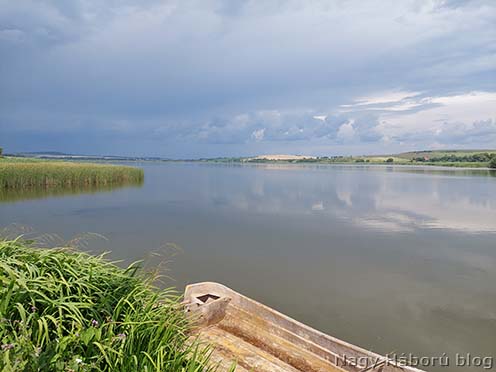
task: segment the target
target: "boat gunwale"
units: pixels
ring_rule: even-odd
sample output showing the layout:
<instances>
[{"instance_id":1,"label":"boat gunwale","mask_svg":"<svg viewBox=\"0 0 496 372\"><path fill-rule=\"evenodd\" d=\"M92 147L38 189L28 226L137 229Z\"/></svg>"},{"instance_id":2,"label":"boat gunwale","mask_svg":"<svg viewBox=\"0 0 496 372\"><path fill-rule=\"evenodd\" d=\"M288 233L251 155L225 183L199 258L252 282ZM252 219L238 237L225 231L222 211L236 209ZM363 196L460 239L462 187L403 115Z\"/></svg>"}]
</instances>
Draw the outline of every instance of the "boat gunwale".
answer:
<instances>
[{"instance_id":1,"label":"boat gunwale","mask_svg":"<svg viewBox=\"0 0 496 372\"><path fill-rule=\"evenodd\" d=\"M381 355L322 332L288 316L280 312L246 296L220 283L207 281L187 285L185 289L184 299L186 303L198 303L198 297L209 295L213 295L219 298L225 297L229 298L231 304L240 307L243 311L251 312L249 308L257 308L256 314L265 320L273 323L289 332L294 333L305 341L313 343L328 352L339 356L348 355L359 360L364 357L369 358L373 361L378 363L387 361L387 365L385 371L426 372L414 367L403 365L398 365L394 360L388 360L385 356ZM332 346L336 348L342 350L335 350ZM333 344L327 346L325 343Z\"/></svg>"}]
</instances>

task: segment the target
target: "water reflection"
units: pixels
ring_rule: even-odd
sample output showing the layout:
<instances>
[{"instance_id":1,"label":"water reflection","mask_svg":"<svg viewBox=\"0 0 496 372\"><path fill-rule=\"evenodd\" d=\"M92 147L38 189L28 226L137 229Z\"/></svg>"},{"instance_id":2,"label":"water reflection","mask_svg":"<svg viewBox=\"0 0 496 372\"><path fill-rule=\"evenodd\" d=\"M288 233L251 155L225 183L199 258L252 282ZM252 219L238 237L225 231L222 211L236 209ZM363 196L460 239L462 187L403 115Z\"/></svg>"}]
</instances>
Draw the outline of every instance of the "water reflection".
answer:
<instances>
[{"instance_id":1,"label":"water reflection","mask_svg":"<svg viewBox=\"0 0 496 372\"><path fill-rule=\"evenodd\" d=\"M112 258L130 261L142 258L168 241L183 247L167 274L176 280L172 284L181 290L186 283L201 281L218 281L327 333L381 353L404 352L423 356L470 352L474 355L494 355L496 340L496 252L494 240L496 229L496 179L491 172L453 169L357 166L236 165L182 164L143 164L146 178L143 187L109 192L0 204L0 227L14 222L31 226L38 232L54 232L67 239L82 232L95 232L110 239L90 248L113 251ZM469 368L432 368L437 372L468 372Z\"/></svg>"},{"instance_id":2,"label":"water reflection","mask_svg":"<svg viewBox=\"0 0 496 372\"><path fill-rule=\"evenodd\" d=\"M203 195L213 205L220 208L233 208L243 210L247 212L271 215L303 216L313 214L322 219L340 219L364 228L376 229L388 232L404 232L419 229L450 229L468 232L496 232L496 201L494 172L487 170L418 169L409 167L365 167L361 169L340 166L332 167L324 166L296 167L289 165L265 165L245 174L237 174L234 182L224 180L213 187L205 184L205 189L197 189L196 194Z\"/></svg>"},{"instance_id":3,"label":"water reflection","mask_svg":"<svg viewBox=\"0 0 496 372\"><path fill-rule=\"evenodd\" d=\"M109 185L79 185L40 187L27 187L20 189L10 189L0 188L0 203L5 203L23 201L33 199L41 199L51 197L57 197L81 194L93 194L103 192L111 192L123 188L134 187L138 188L143 186L144 180L136 180L134 181L116 183Z\"/></svg>"}]
</instances>

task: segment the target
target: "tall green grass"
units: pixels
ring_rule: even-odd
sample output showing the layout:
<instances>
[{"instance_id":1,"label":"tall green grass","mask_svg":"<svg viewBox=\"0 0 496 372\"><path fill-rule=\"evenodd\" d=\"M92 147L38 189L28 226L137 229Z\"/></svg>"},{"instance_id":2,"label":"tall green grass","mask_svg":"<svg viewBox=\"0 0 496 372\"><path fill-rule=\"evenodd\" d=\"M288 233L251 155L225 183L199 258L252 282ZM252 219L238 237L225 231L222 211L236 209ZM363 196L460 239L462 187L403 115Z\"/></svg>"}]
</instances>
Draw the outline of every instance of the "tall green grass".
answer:
<instances>
[{"instance_id":1,"label":"tall green grass","mask_svg":"<svg viewBox=\"0 0 496 372\"><path fill-rule=\"evenodd\" d=\"M154 277L146 274L135 264L123 270L100 256L96 257L67 248L47 249L33 247L27 242L17 239L0 241L0 370L7 372L22 371L150 371L179 371L190 372L207 370L208 350L188 340L189 324L181 309L178 296L171 290L158 290L152 285Z\"/></svg>"},{"instance_id":2,"label":"tall green grass","mask_svg":"<svg viewBox=\"0 0 496 372\"><path fill-rule=\"evenodd\" d=\"M47 188L52 187L101 186L142 182L144 177L143 169L126 166L108 165L85 163L77 163L57 161L27 161L23 162L15 161L6 158L0 160L0 188L7 189L17 189L35 187Z\"/></svg>"}]
</instances>

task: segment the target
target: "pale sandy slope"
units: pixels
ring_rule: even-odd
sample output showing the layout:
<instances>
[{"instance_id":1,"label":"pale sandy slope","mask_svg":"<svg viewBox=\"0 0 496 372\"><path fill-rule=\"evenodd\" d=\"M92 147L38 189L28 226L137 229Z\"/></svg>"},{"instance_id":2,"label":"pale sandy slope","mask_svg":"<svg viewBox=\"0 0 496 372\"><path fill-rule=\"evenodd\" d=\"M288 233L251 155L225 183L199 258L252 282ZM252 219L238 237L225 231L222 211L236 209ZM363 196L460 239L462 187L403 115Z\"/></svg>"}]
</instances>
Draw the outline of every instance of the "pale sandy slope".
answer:
<instances>
[{"instance_id":1,"label":"pale sandy slope","mask_svg":"<svg viewBox=\"0 0 496 372\"><path fill-rule=\"evenodd\" d=\"M297 155L277 154L269 154L265 155L260 155L249 159L266 160L295 160L310 159L314 159L317 157L311 156L301 155Z\"/></svg>"}]
</instances>

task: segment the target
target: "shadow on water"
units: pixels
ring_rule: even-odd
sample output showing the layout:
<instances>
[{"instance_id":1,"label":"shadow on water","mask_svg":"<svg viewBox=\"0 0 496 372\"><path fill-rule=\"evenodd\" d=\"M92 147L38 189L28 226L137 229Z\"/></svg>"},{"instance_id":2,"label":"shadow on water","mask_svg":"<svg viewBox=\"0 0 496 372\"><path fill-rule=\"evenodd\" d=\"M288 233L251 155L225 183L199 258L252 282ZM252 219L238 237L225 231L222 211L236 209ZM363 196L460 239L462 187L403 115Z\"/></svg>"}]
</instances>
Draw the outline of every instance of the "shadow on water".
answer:
<instances>
[{"instance_id":1,"label":"shadow on water","mask_svg":"<svg viewBox=\"0 0 496 372\"><path fill-rule=\"evenodd\" d=\"M128 188L139 188L143 186L145 180L141 179L142 180L136 180L116 183L105 185L77 185L34 187L26 187L19 189L0 188L0 203L9 203L34 199L40 199L52 197L58 197L82 194L92 194L106 192L111 192L119 189Z\"/></svg>"}]
</instances>

